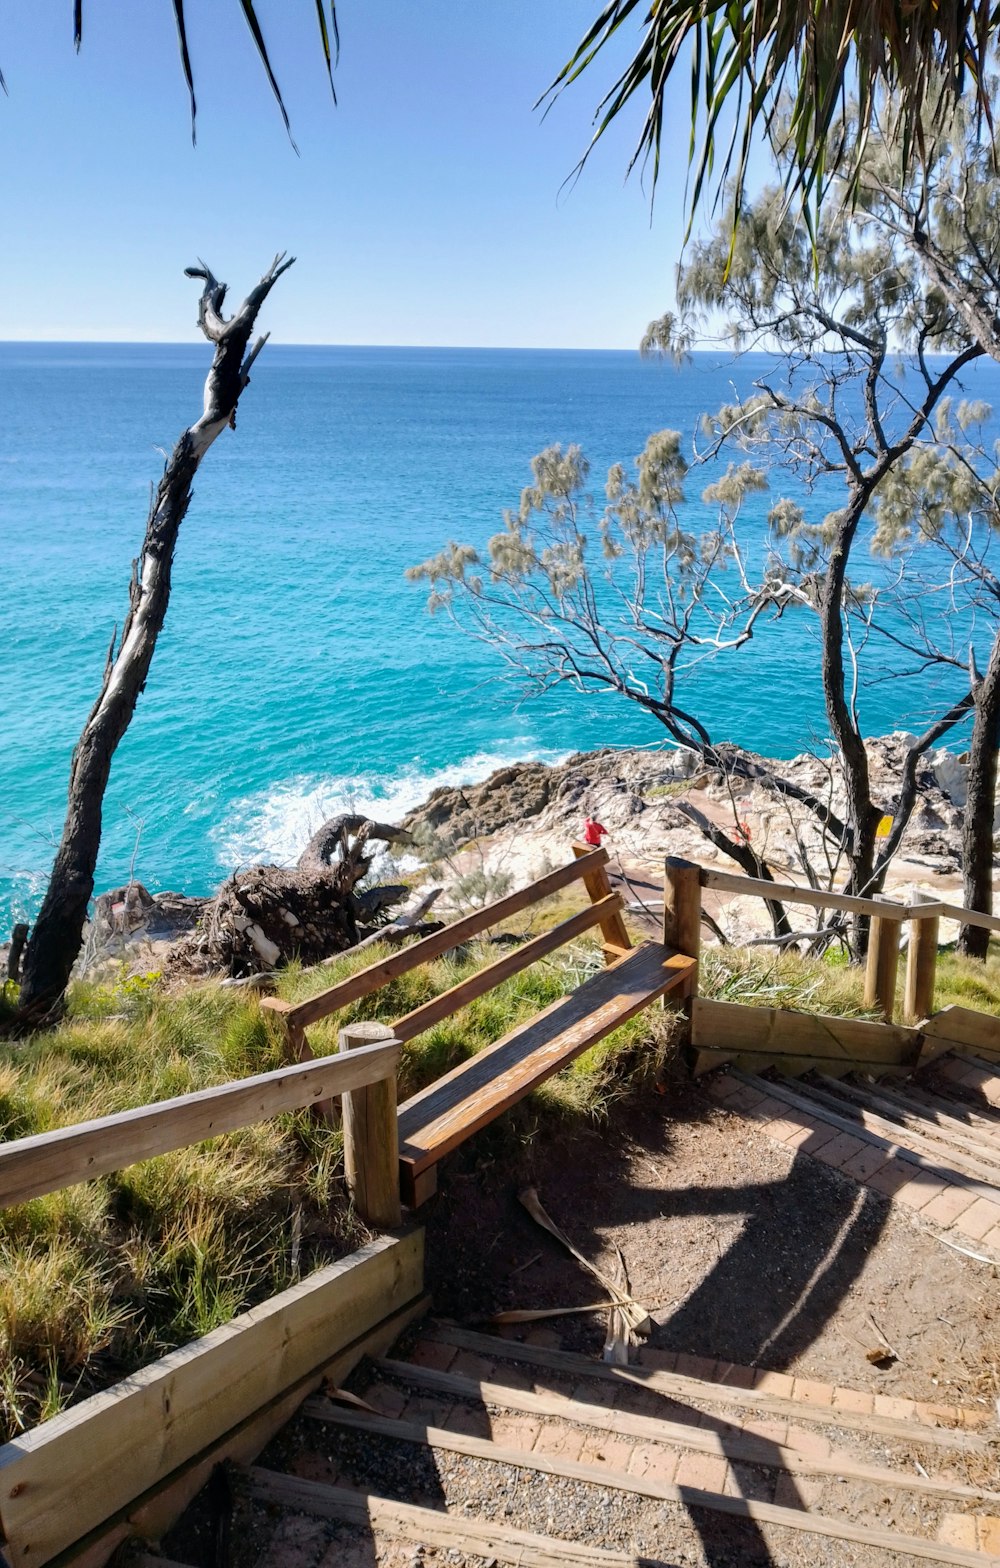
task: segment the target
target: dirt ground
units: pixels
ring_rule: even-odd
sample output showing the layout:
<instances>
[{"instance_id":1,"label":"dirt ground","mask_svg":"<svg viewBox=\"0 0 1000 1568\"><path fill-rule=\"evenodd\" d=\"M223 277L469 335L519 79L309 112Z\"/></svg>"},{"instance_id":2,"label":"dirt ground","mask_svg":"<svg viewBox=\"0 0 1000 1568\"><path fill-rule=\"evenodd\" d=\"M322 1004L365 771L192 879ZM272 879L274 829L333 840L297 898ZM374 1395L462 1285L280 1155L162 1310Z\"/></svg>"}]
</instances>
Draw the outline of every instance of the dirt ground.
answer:
<instances>
[{"instance_id":1,"label":"dirt ground","mask_svg":"<svg viewBox=\"0 0 1000 1568\"><path fill-rule=\"evenodd\" d=\"M523 1209L517 1193L532 1183L550 1215L588 1259L611 1272L620 1248L633 1292L655 1320L650 1346L933 1403L993 1406L997 1393L997 1271L950 1250L925 1226L835 1170L772 1144L758 1128L716 1108L696 1085L685 1083L622 1104L600 1129L541 1133L528 1110L486 1131L445 1164L439 1195L426 1211L427 1277L437 1315L491 1331L488 1316L498 1310L575 1306L599 1299L602 1287ZM354 1486L482 1519L636 1554L643 1560L685 1568L920 1568L916 1557L723 1516L448 1453L421 1453L387 1439L329 1432L299 1415L272 1443L260 1463L322 1481L346 1469ZM474 1555L395 1543L374 1533L227 1495L213 1500L209 1487L164 1545L183 1562L253 1568L492 1568ZM887 1514L885 1498L839 1476L796 1481L788 1503L864 1523L873 1517L906 1533L933 1539L949 1503L904 1495ZM605 1314L590 1312L502 1330L598 1356L604 1338ZM873 1464L895 1462L877 1435L839 1431L832 1411L827 1438ZM666 1413L662 1395L633 1389L625 1406L654 1416ZM866 1358L880 1343L879 1330L899 1356L881 1370ZM993 1455L963 1478L996 1487ZM751 1466L736 1466L740 1487L751 1498L762 1481ZM718 1409L701 1421L721 1431L742 1412ZM940 1471L943 1455L916 1446L908 1456ZM546 1372L546 1385L571 1394L574 1378ZM370 1397L366 1364L350 1380L356 1393ZM453 1417L433 1413L430 1395L426 1419L443 1426ZM699 1375L697 1359L677 1369Z\"/></svg>"},{"instance_id":2,"label":"dirt ground","mask_svg":"<svg viewBox=\"0 0 1000 1568\"><path fill-rule=\"evenodd\" d=\"M575 1306L601 1298L600 1286L525 1212L516 1195L523 1184L534 1184L549 1214L593 1263L613 1270L616 1248L624 1257L634 1295L648 1308L655 1324L651 1346L816 1378L870 1391L947 1403L992 1402L1000 1328L996 1271L949 1249L925 1226L836 1170L778 1147L753 1125L712 1106L696 1085L680 1085L620 1107L603 1128L531 1140L513 1170L486 1132L444 1169L441 1193L427 1217L428 1273L437 1312L467 1324L498 1310ZM597 1351L603 1341L605 1314L550 1319L546 1325L568 1348ZM881 1371L866 1357L881 1342L872 1318L899 1358Z\"/></svg>"}]
</instances>

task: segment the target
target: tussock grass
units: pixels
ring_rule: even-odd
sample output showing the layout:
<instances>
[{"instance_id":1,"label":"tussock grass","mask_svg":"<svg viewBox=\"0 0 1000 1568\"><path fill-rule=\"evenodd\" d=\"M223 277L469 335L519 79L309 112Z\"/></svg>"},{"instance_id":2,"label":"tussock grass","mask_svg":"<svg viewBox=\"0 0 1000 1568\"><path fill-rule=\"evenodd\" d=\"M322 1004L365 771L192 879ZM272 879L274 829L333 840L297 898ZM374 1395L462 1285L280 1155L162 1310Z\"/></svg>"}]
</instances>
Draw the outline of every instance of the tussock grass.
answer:
<instances>
[{"instance_id":1,"label":"tussock grass","mask_svg":"<svg viewBox=\"0 0 1000 1568\"><path fill-rule=\"evenodd\" d=\"M951 1005L959 1005L994 1014L1000 1015L1000 940L991 940L989 953L984 963L971 963L962 959L953 949L940 952L936 976L935 1004L938 1009Z\"/></svg>"},{"instance_id":2,"label":"tussock grass","mask_svg":"<svg viewBox=\"0 0 1000 1568\"><path fill-rule=\"evenodd\" d=\"M863 974L860 969L831 964L821 959L801 959L797 954L760 948L703 948L699 988L702 994L713 999L746 1005L854 1017L870 1017L863 1004Z\"/></svg>"},{"instance_id":3,"label":"tussock grass","mask_svg":"<svg viewBox=\"0 0 1000 1568\"><path fill-rule=\"evenodd\" d=\"M700 988L705 996L750 1006L772 1007L850 1017L877 1017L863 1005L864 978L862 969L824 959L806 959L790 953L776 954L765 948L703 948ZM964 960L952 947L939 951L935 990L935 1010L956 1004L1000 1016L1000 942L993 941L985 964ZM906 958L901 952L898 974L897 1003L901 1005Z\"/></svg>"},{"instance_id":4,"label":"tussock grass","mask_svg":"<svg viewBox=\"0 0 1000 1568\"><path fill-rule=\"evenodd\" d=\"M9 1436L164 1352L208 1331L365 1239L342 1186L342 1134L303 1112L284 1116L0 1213L0 1436ZM0 1040L0 1138L17 1138L281 1066L283 1043L255 998L208 984L167 995L154 978L107 987L76 986L68 1016L56 1030L22 1041ZM623 1026L538 1090L524 1107L499 1126L490 1147L509 1159L545 1125L606 1118L615 1102L669 1069L677 1044L676 1017L653 1007ZM399 1090L404 1099L557 999L601 965L596 940L583 940L513 977L404 1048ZM860 972L765 950L705 949L701 984L704 995L751 1004L864 1017ZM391 1022L497 957L497 949L478 944L403 976L311 1029L314 1052L336 1051L338 1028L359 1018ZM999 947L984 967L941 955L938 1006L954 1001L1000 1013ZM307 973L292 965L281 977L280 994L299 1002L380 958L379 948ZM567 912L555 899L548 918Z\"/></svg>"}]
</instances>

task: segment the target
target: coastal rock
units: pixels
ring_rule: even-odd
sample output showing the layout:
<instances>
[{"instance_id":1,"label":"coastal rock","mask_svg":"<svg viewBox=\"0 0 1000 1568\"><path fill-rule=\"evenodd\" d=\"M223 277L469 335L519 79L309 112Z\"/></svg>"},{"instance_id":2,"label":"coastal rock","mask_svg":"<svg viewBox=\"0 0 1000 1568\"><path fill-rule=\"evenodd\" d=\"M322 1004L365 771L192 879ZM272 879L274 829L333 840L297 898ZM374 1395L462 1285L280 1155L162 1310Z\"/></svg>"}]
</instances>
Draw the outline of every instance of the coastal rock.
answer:
<instances>
[{"instance_id":1,"label":"coastal rock","mask_svg":"<svg viewBox=\"0 0 1000 1568\"><path fill-rule=\"evenodd\" d=\"M734 836L746 836L779 878L802 879L804 852L820 879L827 875L827 850L815 818L804 808L778 798L765 782L772 771L818 796L841 815L847 809L837 758L808 752L789 760L772 760L742 751L738 756L765 779L707 772L699 755L669 747L650 749L606 747L551 766L533 761L500 769L480 784L438 790L402 822L425 860L452 868L456 884L474 867L485 885L497 874L518 882L530 880L566 858L570 844L581 837L585 815L595 815L609 830L608 848L626 885L634 876L655 888L662 877L663 855L671 854L728 870L738 869L679 808L690 804L707 821ZM918 771L919 799L888 877L887 894L901 883L928 880L953 901L960 893L962 813L938 780L960 776L934 753ZM894 815L903 756L913 737L900 732L868 742L873 796L883 814ZM713 910L736 939L767 928L756 901L714 899Z\"/></svg>"},{"instance_id":2,"label":"coastal rock","mask_svg":"<svg viewBox=\"0 0 1000 1568\"><path fill-rule=\"evenodd\" d=\"M520 826L533 828L578 822L581 833L586 815L596 816L609 827L635 820L645 809L644 791L657 781L667 783L691 773L691 752L676 762L672 753L605 748L596 752L575 754L556 766L533 761L502 767L478 785L436 788L426 802L409 813L400 824L422 850L445 842L449 847Z\"/></svg>"},{"instance_id":3,"label":"coastal rock","mask_svg":"<svg viewBox=\"0 0 1000 1568\"><path fill-rule=\"evenodd\" d=\"M134 881L103 893L95 900L91 919L85 931L83 947L77 973L92 975L110 962L124 962L151 968L170 944L194 928L209 900L171 892L151 894L141 882Z\"/></svg>"},{"instance_id":4,"label":"coastal rock","mask_svg":"<svg viewBox=\"0 0 1000 1568\"><path fill-rule=\"evenodd\" d=\"M928 754L928 764L932 771L937 784L955 808L965 808L968 796L968 754L955 755L942 749ZM993 830L995 835L1000 833L1000 793L995 802Z\"/></svg>"}]
</instances>

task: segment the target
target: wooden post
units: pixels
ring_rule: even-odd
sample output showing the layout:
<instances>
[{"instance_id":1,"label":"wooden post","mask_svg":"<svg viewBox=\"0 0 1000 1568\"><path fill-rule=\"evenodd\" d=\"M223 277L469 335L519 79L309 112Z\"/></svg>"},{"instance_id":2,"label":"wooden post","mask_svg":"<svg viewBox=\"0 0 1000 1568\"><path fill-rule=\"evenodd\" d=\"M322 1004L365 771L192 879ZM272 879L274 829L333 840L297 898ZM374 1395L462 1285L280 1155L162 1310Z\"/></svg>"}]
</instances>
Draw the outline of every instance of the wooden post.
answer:
<instances>
[{"instance_id":1,"label":"wooden post","mask_svg":"<svg viewBox=\"0 0 1000 1568\"><path fill-rule=\"evenodd\" d=\"M902 921L885 916L871 917L864 992L864 1003L866 1007L880 1010L887 1023L893 1020Z\"/></svg>"},{"instance_id":2,"label":"wooden post","mask_svg":"<svg viewBox=\"0 0 1000 1568\"><path fill-rule=\"evenodd\" d=\"M632 943L622 916L619 911L601 921L602 943L605 964L610 964L632 949ZM592 903L597 903L613 891L605 865L601 865L583 875L583 882ZM575 842L572 846L574 857L579 859L593 853L593 846Z\"/></svg>"},{"instance_id":3,"label":"wooden post","mask_svg":"<svg viewBox=\"0 0 1000 1568\"><path fill-rule=\"evenodd\" d=\"M274 997L263 997L260 1003L261 1008L273 1015L280 1028L285 1041L287 1062L313 1060L313 1054L306 1038L304 1028L294 1017L295 1005Z\"/></svg>"},{"instance_id":4,"label":"wooden post","mask_svg":"<svg viewBox=\"0 0 1000 1568\"><path fill-rule=\"evenodd\" d=\"M939 935L939 916L911 918L904 993L904 1022L914 1024L927 1018L933 1013L936 963ZM918 895L918 901L934 902L928 895Z\"/></svg>"},{"instance_id":5,"label":"wooden post","mask_svg":"<svg viewBox=\"0 0 1000 1568\"><path fill-rule=\"evenodd\" d=\"M666 946L697 960L700 953L701 911L701 892L700 869L697 865L677 857L667 856L665 862L663 940Z\"/></svg>"},{"instance_id":6,"label":"wooden post","mask_svg":"<svg viewBox=\"0 0 1000 1568\"><path fill-rule=\"evenodd\" d=\"M345 1177L357 1211L366 1224L378 1229L394 1228L401 1223L396 1085L395 1079L388 1079L345 1094L343 1098L343 1118ZM377 1022L360 1022L342 1030L339 1037L341 1051L394 1038L392 1029Z\"/></svg>"}]
</instances>

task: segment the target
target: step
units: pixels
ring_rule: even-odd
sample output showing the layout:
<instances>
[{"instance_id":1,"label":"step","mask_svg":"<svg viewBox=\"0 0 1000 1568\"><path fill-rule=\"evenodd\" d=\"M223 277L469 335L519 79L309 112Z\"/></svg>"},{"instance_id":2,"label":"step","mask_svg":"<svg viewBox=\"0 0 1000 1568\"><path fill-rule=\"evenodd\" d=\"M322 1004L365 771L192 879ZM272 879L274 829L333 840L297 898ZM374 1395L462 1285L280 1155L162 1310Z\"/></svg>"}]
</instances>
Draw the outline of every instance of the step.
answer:
<instances>
[{"instance_id":1,"label":"step","mask_svg":"<svg viewBox=\"0 0 1000 1568\"><path fill-rule=\"evenodd\" d=\"M399 1538L490 1557L548 1568L554 1563L621 1564L636 1568L636 1557L553 1537L529 1534L457 1514L400 1502L365 1491L301 1479L255 1467L244 1473L250 1494L259 1501L325 1517L359 1523ZM666 1483L653 1477L623 1476L605 1466L585 1465L573 1460L509 1449L485 1441L476 1443L477 1458L573 1480L602 1489L627 1491L689 1509L696 1508L825 1538L885 1550L959 1568L1000 1568L1000 1558L985 1557L979 1552L871 1524L824 1516L804 1509L757 1501L695 1485ZM521 1556L510 1555L520 1546Z\"/></svg>"},{"instance_id":2,"label":"step","mask_svg":"<svg viewBox=\"0 0 1000 1568\"><path fill-rule=\"evenodd\" d=\"M788 1109L809 1115L866 1147L881 1150L886 1161L891 1158L903 1161L928 1175L964 1188L975 1196L1000 1205L1000 1181L991 1180L991 1173L981 1176L971 1175L954 1164L949 1164L935 1151L930 1155L915 1147L911 1148L899 1136L901 1130L884 1123L884 1131L876 1130L878 1119L854 1115L832 1108L827 1102L827 1097L797 1083L794 1091L783 1082L765 1079L733 1069L729 1075L738 1085L761 1097L761 1101L745 1111L753 1120L767 1120L770 1107L766 1102L778 1101L778 1108L788 1120Z\"/></svg>"},{"instance_id":3,"label":"step","mask_svg":"<svg viewBox=\"0 0 1000 1568\"><path fill-rule=\"evenodd\" d=\"M469 1399L593 1429L613 1439L610 1445L622 1462L622 1477L614 1482L622 1489L642 1492L634 1477L623 1473L643 1451L640 1443L663 1445L689 1454L710 1456L724 1483L734 1465L751 1466L791 1476L846 1477L884 1492L885 1487L931 1497L987 1504L1000 1503L1000 1492L987 1491L954 1479L938 1478L856 1461L850 1454L810 1454L719 1420L719 1431L614 1411L579 1400L534 1396L502 1384L478 1384L458 1377L451 1390L462 1401ZM489 1438L465 1431L450 1418L446 1428L358 1410L316 1397L303 1406L305 1417L335 1426L443 1449L476 1457L495 1458L499 1452L531 1456L537 1428L541 1437L546 1428L535 1423L521 1423L520 1431L534 1441L502 1445ZM624 1436L638 1439L636 1448L613 1440ZM406 1363L393 1367L394 1375L404 1379ZM540 1468L528 1458L523 1461L528 1468Z\"/></svg>"},{"instance_id":4,"label":"step","mask_svg":"<svg viewBox=\"0 0 1000 1568\"><path fill-rule=\"evenodd\" d=\"M901 1118L897 1121L873 1108L857 1104L849 1086L833 1086L833 1079L815 1083L805 1080L799 1084L797 1092L827 1109L847 1118L892 1145L898 1143L932 1163L937 1162L995 1189L1000 1202L1000 1148L995 1152L988 1149L969 1151L957 1145L944 1130L927 1123L914 1127Z\"/></svg>"},{"instance_id":5,"label":"step","mask_svg":"<svg viewBox=\"0 0 1000 1568\"><path fill-rule=\"evenodd\" d=\"M960 1125L983 1133L991 1139L1000 1138L1000 1115L987 1107L974 1108L966 1100L943 1093L930 1092L922 1081L908 1080L905 1085L906 1095L930 1113L957 1120Z\"/></svg>"},{"instance_id":6,"label":"step","mask_svg":"<svg viewBox=\"0 0 1000 1568\"><path fill-rule=\"evenodd\" d=\"M917 1405L905 1417L878 1408L852 1409L850 1398L833 1407L833 1394L854 1395L855 1390L834 1390L828 1385L811 1385L822 1391L815 1404L807 1397L772 1392L763 1387L747 1388L655 1368L618 1366L591 1360L576 1353L515 1342L440 1323L424 1325L420 1339L449 1346L497 1361L513 1361L576 1379L584 1378L625 1391L640 1388L692 1406L723 1407L749 1411L751 1420L770 1415L791 1423L803 1423L876 1434L895 1440L978 1454L988 1452L987 1440L967 1428L989 1423L993 1412L961 1409L953 1406ZM800 1380L806 1396L811 1380Z\"/></svg>"},{"instance_id":7,"label":"step","mask_svg":"<svg viewBox=\"0 0 1000 1568\"><path fill-rule=\"evenodd\" d=\"M522 1568L637 1568L637 1559L632 1552L621 1552L563 1540L410 1503L399 1502L351 1488L327 1485L256 1467L244 1471L244 1483L252 1497L267 1504L352 1523L391 1538L446 1551L470 1554ZM968 1553L960 1559L940 1559L969 1562ZM983 1559L978 1556L974 1563L983 1568Z\"/></svg>"},{"instance_id":8,"label":"step","mask_svg":"<svg viewBox=\"0 0 1000 1568\"><path fill-rule=\"evenodd\" d=\"M961 1108L956 1102L935 1101L932 1096L922 1096L910 1084L891 1090L880 1083L877 1089L851 1081L820 1078L820 1085L833 1093L839 1093L929 1136L983 1158L1000 1164L1000 1119L992 1129L987 1121L980 1125L981 1119L968 1117L964 1120L954 1113Z\"/></svg>"},{"instance_id":9,"label":"step","mask_svg":"<svg viewBox=\"0 0 1000 1568\"><path fill-rule=\"evenodd\" d=\"M939 1229L956 1234L963 1247L975 1242L977 1253L1000 1260L1000 1185L984 1182L947 1163L947 1156L930 1158L905 1146L895 1128L896 1137L883 1137L857 1121L833 1111L798 1085L792 1091L785 1083L765 1080L733 1070L716 1077L707 1087L712 1098L726 1110L758 1123L766 1134L792 1152L808 1154L918 1214Z\"/></svg>"},{"instance_id":10,"label":"step","mask_svg":"<svg viewBox=\"0 0 1000 1568\"><path fill-rule=\"evenodd\" d=\"M696 969L695 961L656 942L645 942L543 1011L448 1073L399 1107L401 1177L408 1193L414 1191L414 1181L464 1141L656 999L686 984Z\"/></svg>"},{"instance_id":11,"label":"step","mask_svg":"<svg viewBox=\"0 0 1000 1568\"><path fill-rule=\"evenodd\" d=\"M946 1079L960 1088L993 1107L1000 1107L1000 1071L995 1064L964 1053L960 1055L952 1054L936 1059L929 1070L933 1074Z\"/></svg>"}]
</instances>

